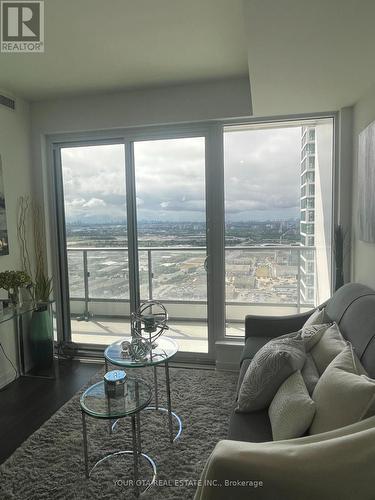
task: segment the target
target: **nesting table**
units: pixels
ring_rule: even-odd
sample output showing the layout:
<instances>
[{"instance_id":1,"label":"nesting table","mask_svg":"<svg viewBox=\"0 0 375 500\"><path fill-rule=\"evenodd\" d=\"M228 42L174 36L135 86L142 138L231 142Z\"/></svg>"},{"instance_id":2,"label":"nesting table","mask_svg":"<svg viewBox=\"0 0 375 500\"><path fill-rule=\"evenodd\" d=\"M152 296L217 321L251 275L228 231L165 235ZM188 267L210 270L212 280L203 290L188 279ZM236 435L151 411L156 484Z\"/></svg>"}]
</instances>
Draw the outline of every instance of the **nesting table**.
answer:
<instances>
[{"instance_id":1,"label":"nesting table","mask_svg":"<svg viewBox=\"0 0 375 500\"><path fill-rule=\"evenodd\" d=\"M164 412L168 414L169 438L171 443L177 440L180 436L182 432L182 423L180 418L172 409L169 370L169 361L178 352L178 344L172 339L165 336L161 336L157 340L151 352L142 360L135 360L131 357L122 357L122 349L121 345L123 341L131 342L131 337L126 337L112 344L105 350L104 354L106 367L107 372L109 364L125 369L132 369L146 367L153 367L154 385L154 406L147 405L144 410ZM167 408L160 406L159 401L157 367L159 365L164 365L165 372L167 399ZM173 419L176 420L178 428L176 434L174 434L173 427ZM116 425L117 421L115 421L112 428Z\"/></svg>"},{"instance_id":2,"label":"nesting table","mask_svg":"<svg viewBox=\"0 0 375 500\"><path fill-rule=\"evenodd\" d=\"M85 467L86 478L89 478L92 472L102 463L112 458L124 455L133 455L134 485L136 494L138 497L138 467L140 458L145 459L151 467L152 471L152 478L147 487L143 492L150 488L155 482L156 476L156 465L152 458L142 452L141 445L141 432L139 418L140 412L147 407L152 398L152 392L150 387L145 382L127 377L124 387L124 396L118 397L111 397L106 394L104 385L104 381L100 381L87 389L80 398L82 421ZM132 437L132 449L128 450L118 451L105 456L95 463L91 469L89 468L87 426L86 417L89 416L96 419L112 420L114 419L118 420L126 417L131 417Z\"/></svg>"}]
</instances>

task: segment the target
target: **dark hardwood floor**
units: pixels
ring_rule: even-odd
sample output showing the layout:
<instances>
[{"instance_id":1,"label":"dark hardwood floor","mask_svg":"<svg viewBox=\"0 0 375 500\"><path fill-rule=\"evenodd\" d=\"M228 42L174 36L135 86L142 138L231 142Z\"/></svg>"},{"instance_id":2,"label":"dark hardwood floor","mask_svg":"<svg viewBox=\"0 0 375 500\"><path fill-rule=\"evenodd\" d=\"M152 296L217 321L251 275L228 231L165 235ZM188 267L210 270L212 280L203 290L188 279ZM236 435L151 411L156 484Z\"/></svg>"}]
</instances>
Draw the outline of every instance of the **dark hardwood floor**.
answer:
<instances>
[{"instance_id":1,"label":"dark hardwood floor","mask_svg":"<svg viewBox=\"0 0 375 500\"><path fill-rule=\"evenodd\" d=\"M87 363L74 360L58 360L55 379L30 378L26 377L19 378L7 386L5 390L0 393L0 463L7 459L24 440L34 432L82 387L103 365L96 363Z\"/></svg>"}]
</instances>

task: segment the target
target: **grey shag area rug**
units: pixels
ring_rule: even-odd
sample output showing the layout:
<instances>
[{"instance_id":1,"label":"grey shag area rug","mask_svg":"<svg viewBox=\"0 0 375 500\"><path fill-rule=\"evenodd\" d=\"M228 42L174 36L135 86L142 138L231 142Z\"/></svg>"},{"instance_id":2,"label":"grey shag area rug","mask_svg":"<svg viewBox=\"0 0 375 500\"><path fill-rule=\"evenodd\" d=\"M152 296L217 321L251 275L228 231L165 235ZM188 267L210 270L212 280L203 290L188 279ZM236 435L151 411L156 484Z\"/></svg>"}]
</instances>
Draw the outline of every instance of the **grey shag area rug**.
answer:
<instances>
[{"instance_id":1,"label":"grey shag area rug","mask_svg":"<svg viewBox=\"0 0 375 500\"><path fill-rule=\"evenodd\" d=\"M157 485L152 486L143 497L147 499L190 499L194 497L197 481L208 457L217 442L226 438L231 408L234 400L237 377L234 373L209 370L170 368L173 410L181 417L183 424L183 434L173 445L169 443L166 413L148 411L141 411L142 451L152 457L158 466ZM22 445L14 453L0 468L0 499L5 500L109 499L131 499L135 497L133 487L128 482L132 477L132 455L122 455L102 463L93 473L89 480L85 480L82 441L82 426L79 399L81 390ZM131 448L131 418L121 419L114 434L109 435L107 422L87 417L90 466L108 453ZM158 372L160 401L166 407L166 399L164 370L159 367ZM152 370L144 369L127 373L132 376L138 376L152 383ZM140 476L146 480L151 480L151 470L143 460L140 466ZM92 383L100 379L103 374L99 373Z\"/></svg>"}]
</instances>

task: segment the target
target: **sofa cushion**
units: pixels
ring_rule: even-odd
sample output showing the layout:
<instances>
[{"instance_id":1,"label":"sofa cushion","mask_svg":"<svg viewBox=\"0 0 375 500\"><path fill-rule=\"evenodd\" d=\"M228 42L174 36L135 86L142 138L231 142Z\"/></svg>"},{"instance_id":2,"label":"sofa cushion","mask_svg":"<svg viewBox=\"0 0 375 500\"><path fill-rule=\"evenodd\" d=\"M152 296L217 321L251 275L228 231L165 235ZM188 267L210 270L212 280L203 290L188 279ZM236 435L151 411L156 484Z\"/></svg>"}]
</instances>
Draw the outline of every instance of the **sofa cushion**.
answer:
<instances>
[{"instance_id":1,"label":"sofa cushion","mask_svg":"<svg viewBox=\"0 0 375 500\"><path fill-rule=\"evenodd\" d=\"M340 330L345 338L352 343L361 362L371 377L375 378L375 341L374 337L375 333L375 294L362 297L353 302L343 315L339 325Z\"/></svg>"},{"instance_id":2,"label":"sofa cushion","mask_svg":"<svg viewBox=\"0 0 375 500\"><path fill-rule=\"evenodd\" d=\"M281 338L277 338L269 342L262 348L258 351L252 360L246 372L239 393L237 411L242 412L249 412L264 409L268 407L281 384L295 371L302 369L305 362L305 351L304 342L298 333L293 336Z\"/></svg>"},{"instance_id":3,"label":"sofa cushion","mask_svg":"<svg viewBox=\"0 0 375 500\"><path fill-rule=\"evenodd\" d=\"M340 288L327 303L325 310L325 321L333 321L337 322L344 338L348 340L352 343L361 362L368 373L371 377L375 378L375 290L361 284L355 283L349 283Z\"/></svg>"},{"instance_id":4,"label":"sofa cushion","mask_svg":"<svg viewBox=\"0 0 375 500\"><path fill-rule=\"evenodd\" d=\"M364 297L372 296L373 300L375 297L375 291L365 285L357 283L350 283L343 286L333 294L333 296L328 301L324 309L325 314L324 317L324 322L335 322L339 324L344 315L355 302ZM373 308L368 311L368 315L373 312ZM346 337L346 333L343 329L343 336Z\"/></svg>"},{"instance_id":5,"label":"sofa cushion","mask_svg":"<svg viewBox=\"0 0 375 500\"><path fill-rule=\"evenodd\" d=\"M244 349L243 350L241 355L240 362L241 364L245 359L249 359L251 360L259 350L260 349L268 342L273 339L271 338L273 337L251 337L251 336L247 338Z\"/></svg>"},{"instance_id":6,"label":"sofa cushion","mask_svg":"<svg viewBox=\"0 0 375 500\"><path fill-rule=\"evenodd\" d=\"M312 397L316 404L316 413L309 431L310 434L316 434L353 424L359 421L367 415L369 410L373 406L375 399L375 381L365 376L365 372L353 350L351 345L347 345L343 351L330 363L319 380Z\"/></svg>"},{"instance_id":7,"label":"sofa cushion","mask_svg":"<svg viewBox=\"0 0 375 500\"><path fill-rule=\"evenodd\" d=\"M311 399L300 371L296 371L283 382L272 401L268 411L274 440L282 440L291 439L303 436L311 425L315 412L315 402Z\"/></svg>"},{"instance_id":8,"label":"sofa cushion","mask_svg":"<svg viewBox=\"0 0 375 500\"><path fill-rule=\"evenodd\" d=\"M322 375L325 370L330 363L345 347L346 343L336 323L335 323L325 330L319 341L315 345L310 352L320 375Z\"/></svg>"},{"instance_id":9,"label":"sofa cushion","mask_svg":"<svg viewBox=\"0 0 375 500\"><path fill-rule=\"evenodd\" d=\"M260 442L272 441L272 432L267 409L250 413L238 413L234 410L231 416L228 434L228 439L237 441Z\"/></svg>"},{"instance_id":10,"label":"sofa cushion","mask_svg":"<svg viewBox=\"0 0 375 500\"><path fill-rule=\"evenodd\" d=\"M319 373L316 366L314 361L310 353L306 353L306 360L304 365L301 371L302 376L309 394L310 395L312 394L318 382L319 378Z\"/></svg>"}]
</instances>

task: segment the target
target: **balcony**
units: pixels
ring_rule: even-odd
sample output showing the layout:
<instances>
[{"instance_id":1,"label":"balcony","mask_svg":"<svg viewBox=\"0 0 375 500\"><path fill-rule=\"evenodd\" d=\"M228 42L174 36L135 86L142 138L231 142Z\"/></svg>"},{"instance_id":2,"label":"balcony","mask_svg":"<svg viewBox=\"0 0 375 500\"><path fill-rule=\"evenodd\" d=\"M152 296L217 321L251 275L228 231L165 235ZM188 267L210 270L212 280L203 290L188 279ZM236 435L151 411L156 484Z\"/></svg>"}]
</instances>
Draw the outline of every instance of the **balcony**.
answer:
<instances>
[{"instance_id":1,"label":"balcony","mask_svg":"<svg viewBox=\"0 0 375 500\"><path fill-rule=\"evenodd\" d=\"M301 262L305 255L315 256L314 248L298 246L264 245L260 246L229 246L225 248L226 258L226 335L241 338L244 334L244 318L246 314L292 314L312 308L314 304L301 302ZM130 333L129 281L127 251L126 247L69 247L67 251L68 257L72 340L84 344L106 345ZM163 301L169 313L170 336L177 340L182 351L207 352L208 346L207 319L207 275L205 269L206 250L201 247L139 247L140 290L141 300L154 299Z\"/></svg>"}]
</instances>

